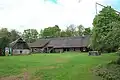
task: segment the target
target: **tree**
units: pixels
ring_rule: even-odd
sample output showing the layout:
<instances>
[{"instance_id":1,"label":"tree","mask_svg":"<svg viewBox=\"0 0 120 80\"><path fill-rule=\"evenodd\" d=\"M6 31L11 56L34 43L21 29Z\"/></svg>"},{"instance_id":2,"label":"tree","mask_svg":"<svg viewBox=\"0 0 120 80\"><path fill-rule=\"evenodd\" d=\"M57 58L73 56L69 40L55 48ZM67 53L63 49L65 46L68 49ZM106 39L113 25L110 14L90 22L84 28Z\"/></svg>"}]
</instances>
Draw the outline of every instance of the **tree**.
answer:
<instances>
[{"instance_id":1,"label":"tree","mask_svg":"<svg viewBox=\"0 0 120 80\"><path fill-rule=\"evenodd\" d=\"M38 38L38 33L36 29L31 29L31 37L34 41L35 40Z\"/></svg>"},{"instance_id":2,"label":"tree","mask_svg":"<svg viewBox=\"0 0 120 80\"><path fill-rule=\"evenodd\" d=\"M8 42L10 42L11 38L10 40L11 36L11 34L8 30L7 28L1 28L0 31L0 35L1 39L3 36L6 40L7 39Z\"/></svg>"},{"instance_id":3,"label":"tree","mask_svg":"<svg viewBox=\"0 0 120 80\"><path fill-rule=\"evenodd\" d=\"M11 30L10 34L11 32L11 42L14 41L20 37L20 32L16 31L14 28L13 30Z\"/></svg>"},{"instance_id":4,"label":"tree","mask_svg":"<svg viewBox=\"0 0 120 80\"><path fill-rule=\"evenodd\" d=\"M66 32L67 31L62 30L60 36L61 37L67 37L68 36Z\"/></svg>"},{"instance_id":5,"label":"tree","mask_svg":"<svg viewBox=\"0 0 120 80\"><path fill-rule=\"evenodd\" d=\"M112 30L111 29L115 26L108 26L112 23L115 22L120 21L120 15L117 14L114 9L109 6L108 6L104 8L103 8L98 15L96 15L93 21L93 25L94 27L93 28L91 42L91 47L95 50L100 50L105 51L107 47L111 47L107 45L106 42L106 41L108 37L107 37L109 32L110 34ZM110 41L109 43L111 43ZM107 51L109 51L108 49Z\"/></svg>"},{"instance_id":6,"label":"tree","mask_svg":"<svg viewBox=\"0 0 120 80\"><path fill-rule=\"evenodd\" d=\"M36 29L26 29L28 30L24 30L23 34L23 38L25 41L30 43L35 41L38 37L38 33Z\"/></svg>"},{"instance_id":7,"label":"tree","mask_svg":"<svg viewBox=\"0 0 120 80\"><path fill-rule=\"evenodd\" d=\"M53 37L51 38L56 37L60 37L60 32L61 30L58 25L54 25L56 26L46 28L42 31L41 35L43 35L41 36L45 38L48 37Z\"/></svg>"},{"instance_id":8,"label":"tree","mask_svg":"<svg viewBox=\"0 0 120 80\"><path fill-rule=\"evenodd\" d=\"M1 54L0 55L5 55L5 47L7 47L9 45L10 39L11 34L10 33L7 28L4 28L0 29L0 51L3 53Z\"/></svg>"},{"instance_id":9,"label":"tree","mask_svg":"<svg viewBox=\"0 0 120 80\"><path fill-rule=\"evenodd\" d=\"M90 26L89 28L85 28L83 32L84 35L91 35L91 31Z\"/></svg>"},{"instance_id":10,"label":"tree","mask_svg":"<svg viewBox=\"0 0 120 80\"><path fill-rule=\"evenodd\" d=\"M0 30L0 37L5 37L9 38L11 35L7 28L3 28L1 29Z\"/></svg>"},{"instance_id":11,"label":"tree","mask_svg":"<svg viewBox=\"0 0 120 80\"><path fill-rule=\"evenodd\" d=\"M5 56L5 47L8 47L9 41L10 40L6 37L1 37L0 40L0 56ZM2 53L2 54L1 55L1 53Z\"/></svg>"},{"instance_id":12,"label":"tree","mask_svg":"<svg viewBox=\"0 0 120 80\"><path fill-rule=\"evenodd\" d=\"M75 36L76 34L76 28L74 24L71 24L68 28L67 26L66 33L67 37Z\"/></svg>"},{"instance_id":13,"label":"tree","mask_svg":"<svg viewBox=\"0 0 120 80\"><path fill-rule=\"evenodd\" d=\"M43 30L41 29L39 34L39 38L42 38L43 36Z\"/></svg>"},{"instance_id":14,"label":"tree","mask_svg":"<svg viewBox=\"0 0 120 80\"><path fill-rule=\"evenodd\" d=\"M79 25L78 27L77 25L77 36L82 36L83 35L84 27L83 25Z\"/></svg>"},{"instance_id":15,"label":"tree","mask_svg":"<svg viewBox=\"0 0 120 80\"><path fill-rule=\"evenodd\" d=\"M116 51L120 46L120 21L116 22L113 22L108 25L110 28L111 26L111 31L109 32L108 33L105 39L105 49L111 51Z\"/></svg>"},{"instance_id":16,"label":"tree","mask_svg":"<svg viewBox=\"0 0 120 80\"><path fill-rule=\"evenodd\" d=\"M54 28L54 32L55 32L54 36L56 37L60 37L60 32L61 30L58 25L56 25L52 28Z\"/></svg>"}]
</instances>

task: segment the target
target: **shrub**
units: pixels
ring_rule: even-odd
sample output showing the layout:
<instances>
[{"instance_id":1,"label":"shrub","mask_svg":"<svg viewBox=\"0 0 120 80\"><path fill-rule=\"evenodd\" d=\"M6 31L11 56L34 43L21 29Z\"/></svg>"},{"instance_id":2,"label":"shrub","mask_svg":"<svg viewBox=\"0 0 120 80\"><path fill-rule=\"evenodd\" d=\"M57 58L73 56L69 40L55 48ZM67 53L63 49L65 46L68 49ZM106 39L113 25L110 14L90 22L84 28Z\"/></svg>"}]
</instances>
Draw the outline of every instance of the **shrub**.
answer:
<instances>
[{"instance_id":1,"label":"shrub","mask_svg":"<svg viewBox=\"0 0 120 80\"><path fill-rule=\"evenodd\" d=\"M120 80L120 65L114 64L109 64L107 65L100 65L96 67L94 71L96 75L102 77L103 79L104 80Z\"/></svg>"},{"instance_id":2,"label":"shrub","mask_svg":"<svg viewBox=\"0 0 120 80\"><path fill-rule=\"evenodd\" d=\"M120 55L120 47L119 46L117 53L119 57Z\"/></svg>"},{"instance_id":3,"label":"shrub","mask_svg":"<svg viewBox=\"0 0 120 80\"><path fill-rule=\"evenodd\" d=\"M119 66L120 64L120 58L118 58L116 62Z\"/></svg>"}]
</instances>

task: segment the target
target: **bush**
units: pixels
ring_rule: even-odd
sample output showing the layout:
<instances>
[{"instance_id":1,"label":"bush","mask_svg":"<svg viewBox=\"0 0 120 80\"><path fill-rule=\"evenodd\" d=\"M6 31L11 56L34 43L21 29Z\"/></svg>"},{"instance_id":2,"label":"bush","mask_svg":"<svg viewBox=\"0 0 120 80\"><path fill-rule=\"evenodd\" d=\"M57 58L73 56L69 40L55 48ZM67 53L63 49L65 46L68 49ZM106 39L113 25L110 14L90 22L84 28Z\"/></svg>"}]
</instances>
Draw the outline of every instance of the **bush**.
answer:
<instances>
[{"instance_id":1,"label":"bush","mask_svg":"<svg viewBox=\"0 0 120 80\"><path fill-rule=\"evenodd\" d=\"M120 48L118 48L117 55L120 56Z\"/></svg>"},{"instance_id":2,"label":"bush","mask_svg":"<svg viewBox=\"0 0 120 80\"><path fill-rule=\"evenodd\" d=\"M106 65L101 65L97 66L95 70L94 71L96 75L102 77L103 79L104 80L120 80L120 65L114 64L110 64Z\"/></svg>"},{"instance_id":3,"label":"bush","mask_svg":"<svg viewBox=\"0 0 120 80\"><path fill-rule=\"evenodd\" d=\"M118 58L116 62L119 66L120 64L120 58Z\"/></svg>"},{"instance_id":4,"label":"bush","mask_svg":"<svg viewBox=\"0 0 120 80\"><path fill-rule=\"evenodd\" d=\"M116 59L118 60L112 61L110 62L112 63L108 63L108 65L111 64L115 64L120 65L120 58Z\"/></svg>"}]
</instances>

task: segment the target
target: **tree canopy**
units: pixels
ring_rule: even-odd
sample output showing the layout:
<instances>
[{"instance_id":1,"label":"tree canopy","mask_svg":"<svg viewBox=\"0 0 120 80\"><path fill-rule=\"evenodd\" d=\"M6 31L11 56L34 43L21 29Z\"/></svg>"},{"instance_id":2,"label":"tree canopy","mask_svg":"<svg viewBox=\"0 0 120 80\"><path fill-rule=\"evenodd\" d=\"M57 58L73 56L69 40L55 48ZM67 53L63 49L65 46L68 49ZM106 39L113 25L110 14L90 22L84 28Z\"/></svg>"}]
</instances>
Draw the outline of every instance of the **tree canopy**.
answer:
<instances>
[{"instance_id":1,"label":"tree canopy","mask_svg":"<svg viewBox=\"0 0 120 80\"><path fill-rule=\"evenodd\" d=\"M26 31L25 29L22 36L25 41L29 43L34 42L38 37L38 33L36 29L27 29Z\"/></svg>"},{"instance_id":2,"label":"tree canopy","mask_svg":"<svg viewBox=\"0 0 120 80\"><path fill-rule=\"evenodd\" d=\"M10 39L11 42L14 41L20 37L20 32L19 32L14 29L10 31L10 33L11 39L10 37L11 41Z\"/></svg>"},{"instance_id":3,"label":"tree canopy","mask_svg":"<svg viewBox=\"0 0 120 80\"><path fill-rule=\"evenodd\" d=\"M9 29L5 28L0 29L0 37L4 37L8 38L9 42L9 43L13 41L14 41L20 37L22 37L26 42L31 43L35 41L40 38L50 38L65 37L79 36L86 35L91 35L91 30L88 26L88 28L84 28L84 26L82 25L77 26L73 24L70 25L65 28L67 29L61 30L59 26L57 25L50 27L45 28L40 30L38 34L38 30L34 29L27 29L23 31L25 32L21 33L18 31L14 29L13 29L9 31L7 30Z\"/></svg>"},{"instance_id":4,"label":"tree canopy","mask_svg":"<svg viewBox=\"0 0 120 80\"><path fill-rule=\"evenodd\" d=\"M43 30L42 31L41 36L44 38L49 37L53 38L54 37L59 37L60 36L60 32L61 30L58 25L54 25L56 26L46 28Z\"/></svg>"},{"instance_id":5,"label":"tree canopy","mask_svg":"<svg viewBox=\"0 0 120 80\"><path fill-rule=\"evenodd\" d=\"M93 21L93 26L94 26L93 28L91 40L91 47L95 50L110 51L112 50L110 49L115 49L115 47L113 48L114 47L109 45L112 44L112 43L113 42L115 38L113 35L111 40L111 38L112 37L108 36L114 34L112 33L115 29L113 28L117 26L118 29L120 29L119 25L116 24L120 24L117 22L120 21L120 15L116 13L114 9L109 6L108 6L104 8L103 8L98 15L96 15ZM112 40L113 38L113 41Z\"/></svg>"}]
</instances>

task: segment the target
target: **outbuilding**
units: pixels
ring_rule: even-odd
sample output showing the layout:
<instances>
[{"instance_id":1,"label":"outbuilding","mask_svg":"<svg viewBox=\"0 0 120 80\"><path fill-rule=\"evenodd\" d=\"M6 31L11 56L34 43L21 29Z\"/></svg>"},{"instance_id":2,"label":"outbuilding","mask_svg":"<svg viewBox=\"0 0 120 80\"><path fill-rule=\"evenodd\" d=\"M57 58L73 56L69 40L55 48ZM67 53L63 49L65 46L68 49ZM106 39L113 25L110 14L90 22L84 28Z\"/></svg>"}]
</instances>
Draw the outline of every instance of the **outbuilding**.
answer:
<instances>
[{"instance_id":1,"label":"outbuilding","mask_svg":"<svg viewBox=\"0 0 120 80\"><path fill-rule=\"evenodd\" d=\"M18 39L14 41L11 43L10 43L9 47L11 48L12 54L13 55L26 54L30 54L31 51L29 46L28 45L22 38L18 38Z\"/></svg>"}]
</instances>

